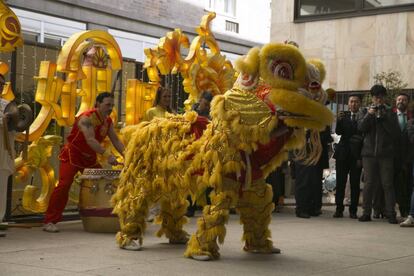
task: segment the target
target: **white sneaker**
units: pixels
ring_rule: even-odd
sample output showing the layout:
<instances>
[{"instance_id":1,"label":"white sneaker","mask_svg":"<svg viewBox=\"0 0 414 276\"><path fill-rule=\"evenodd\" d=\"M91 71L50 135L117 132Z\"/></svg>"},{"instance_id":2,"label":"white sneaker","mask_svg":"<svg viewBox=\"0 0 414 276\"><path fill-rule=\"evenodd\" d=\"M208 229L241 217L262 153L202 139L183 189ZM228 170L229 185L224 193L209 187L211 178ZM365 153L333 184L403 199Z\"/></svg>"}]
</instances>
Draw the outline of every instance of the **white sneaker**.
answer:
<instances>
[{"instance_id":1,"label":"white sneaker","mask_svg":"<svg viewBox=\"0 0 414 276\"><path fill-rule=\"evenodd\" d=\"M146 220L148 222L153 222L156 216L158 216L160 214L161 210L160 204L157 203L157 204L153 206L153 207L149 209L149 213L148 216Z\"/></svg>"},{"instance_id":2,"label":"white sneaker","mask_svg":"<svg viewBox=\"0 0 414 276\"><path fill-rule=\"evenodd\" d=\"M131 240L129 243L123 246L120 247L123 249L133 251L140 251L142 248L142 246L140 245L138 240Z\"/></svg>"},{"instance_id":3,"label":"white sneaker","mask_svg":"<svg viewBox=\"0 0 414 276\"><path fill-rule=\"evenodd\" d=\"M414 227L414 220L413 216L409 215L406 220L401 223L400 224L401 227Z\"/></svg>"},{"instance_id":4,"label":"white sneaker","mask_svg":"<svg viewBox=\"0 0 414 276\"><path fill-rule=\"evenodd\" d=\"M208 255L192 255L191 258L198 261L210 261L212 258Z\"/></svg>"},{"instance_id":5,"label":"white sneaker","mask_svg":"<svg viewBox=\"0 0 414 276\"><path fill-rule=\"evenodd\" d=\"M46 223L48 224L44 224L43 228L43 232L44 231L51 233L55 233L59 232L59 230L57 226L55 225L57 224L51 223Z\"/></svg>"}]
</instances>

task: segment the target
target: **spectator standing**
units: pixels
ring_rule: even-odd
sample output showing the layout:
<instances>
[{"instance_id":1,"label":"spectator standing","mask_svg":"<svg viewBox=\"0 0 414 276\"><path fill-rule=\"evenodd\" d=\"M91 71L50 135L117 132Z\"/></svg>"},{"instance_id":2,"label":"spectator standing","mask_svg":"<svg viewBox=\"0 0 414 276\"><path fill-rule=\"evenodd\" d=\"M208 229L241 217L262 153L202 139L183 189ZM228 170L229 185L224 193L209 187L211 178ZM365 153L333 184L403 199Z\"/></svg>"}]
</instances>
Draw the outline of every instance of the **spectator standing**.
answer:
<instances>
[{"instance_id":1,"label":"spectator standing","mask_svg":"<svg viewBox=\"0 0 414 276\"><path fill-rule=\"evenodd\" d=\"M396 197L396 201L398 204L401 217L407 217L410 207L410 201L412 186L412 160L410 160L409 155L410 146L407 128L407 121L412 118L412 113L407 110L408 106L409 96L403 92L396 96L396 106L393 110L397 115L400 128L400 136L397 145L397 154L394 163L394 186Z\"/></svg>"},{"instance_id":2,"label":"spectator standing","mask_svg":"<svg viewBox=\"0 0 414 276\"><path fill-rule=\"evenodd\" d=\"M195 104L193 105L192 109L197 112L198 115L201 116L208 118L210 120L211 120L210 111L210 105L213 98L213 94L212 93L208 91L204 91L201 95L199 101Z\"/></svg>"},{"instance_id":3,"label":"spectator standing","mask_svg":"<svg viewBox=\"0 0 414 276\"><path fill-rule=\"evenodd\" d=\"M309 218L312 216L318 216L321 214L322 200L322 183L323 171L325 168L329 168L329 145L333 140L331 136L331 130L329 126L327 128L319 133L319 137L322 148L321 154L316 164L306 164L299 160L295 162L295 189L296 211L296 216L302 218ZM307 134L307 139L310 139L309 130Z\"/></svg>"},{"instance_id":4,"label":"spectator standing","mask_svg":"<svg viewBox=\"0 0 414 276\"><path fill-rule=\"evenodd\" d=\"M195 104L193 105L192 110L196 112L200 116L207 118L209 120L211 120L210 111L210 106L211 102L213 99L213 95L212 93L208 91L204 91L203 93L202 91L199 101ZM197 203L192 201L191 196L188 196L189 205L187 211L186 216L191 217L193 217L197 208ZM212 190L212 188L208 187L205 192L206 200L207 204L210 205L210 202L209 195Z\"/></svg>"},{"instance_id":5,"label":"spectator standing","mask_svg":"<svg viewBox=\"0 0 414 276\"><path fill-rule=\"evenodd\" d=\"M160 118L164 118L168 113L174 113L171 107L171 96L172 96L171 92L168 88L160 86L156 92L156 96L153 103L153 107L147 110L144 116L143 121L150 121L156 117ZM157 203L149 209L149 214L147 220L148 222L152 222L155 218L161 211L161 207L159 203Z\"/></svg>"},{"instance_id":6,"label":"spectator standing","mask_svg":"<svg viewBox=\"0 0 414 276\"><path fill-rule=\"evenodd\" d=\"M384 190L385 204L385 210L388 222L394 224L398 223L396 219L395 206L395 195L393 182L394 172L395 141L399 138L399 132L400 132L397 115L385 106L384 101L387 92L385 87L381 85L374 85L370 90L372 97L372 105L368 108L368 112L358 121L358 129L363 133L364 137L361 155L363 163L365 184L363 191L363 214L358 221L365 222L371 220L372 206L373 196L376 189L381 186Z\"/></svg>"},{"instance_id":7,"label":"spectator standing","mask_svg":"<svg viewBox=\"0 0 414 276\"><path fill-rule=\"evenodd\" d=\"M400 226L403 227L414 227L414 166L412 166L411 177L412 175L411 181L412 179L411 186L412 191L411 194L411 198L409 214L406 220L401 223ZM409 159L412 163L413 165L414 157L414 118L412 118L408 121L407 126L407 134L410 147L409 148ZM410 106L411 106L410 110L413 114L414 112L414 102L412 102Z\"/></svg>"},{"instance_id":8,"label":"spectator standing","mask_svg":"<svg viewBox=\"0 0 414 276\"><path fill-rule=\"evenodd\" d=\"M146 121L151 121L153 118L158 117L164 118L166 115L166 113L175 113L172 111L171 104L171 91L168 89L164 87L160 86L157 90L155 99L154 100L153 107L147 110L144 116L143 120Z\"/></svg>"},{"instance_id":9,"label":"spectator standing","mask_svg":"<svg viewBox=\"0 0 414 276\"><path fill-rule=\"evenodd\" d=\"M338 115L335 133L341 136L340 141L336 146L333 158L336 159L336 176L337 178L335 199L336 211L332 217L339 218L343 217L344 207L343 203L344 199L346 185L349 175L351 195L351 203L349 209L349 214L350 218L356 219L360 193L360 181L362 168L361 151L362 143L363 139L362 135L358 130L357 120L364 114L359 112L361 101L360 97L357 95L350 95L348 102L349 111L345 112L340 112Z\"/></svg>"},{"instance_id":10,"label":"spectator standing","mask_svg":"<svg viewBox=\"0 0 414 276\"><path fill-rule=\"evenodd\" d=\"M8 179L10 175L14 173L14 141L15 131L8 130L7 125L10 118L9 114L5 111L6 107L10 102L4 99L0 99L0 224L3 220L5 215L6 210L7 198L7 193ZM0 74L0 93L4 84L4 77ZM0 231L0 237L6 236L6 232Z\"/></svg>"}]
</instances>

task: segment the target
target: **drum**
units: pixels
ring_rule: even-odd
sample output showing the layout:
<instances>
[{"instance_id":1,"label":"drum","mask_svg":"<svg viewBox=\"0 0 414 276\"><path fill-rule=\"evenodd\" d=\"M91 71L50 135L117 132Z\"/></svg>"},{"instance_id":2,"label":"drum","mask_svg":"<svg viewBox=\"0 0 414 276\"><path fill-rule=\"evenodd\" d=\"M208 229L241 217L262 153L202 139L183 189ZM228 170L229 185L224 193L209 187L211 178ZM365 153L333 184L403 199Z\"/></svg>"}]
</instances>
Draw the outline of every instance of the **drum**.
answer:
<instances>
[{"instance_id":1,"label":"drum","mask_svg":"<svg viewBox=\"0 0 414 276\"><path fill-rule=\"evenodd\" d=\"M119 229L119 224L118 217L112 213L112 209L110 201L111 197L115 193L119 177L121 170L95 169L89 168L84 170L83 174L80 176L81 182L81 187L79 201L80 214L85 231L91 232L116 233Z\"/></svg>"}]
</instances>

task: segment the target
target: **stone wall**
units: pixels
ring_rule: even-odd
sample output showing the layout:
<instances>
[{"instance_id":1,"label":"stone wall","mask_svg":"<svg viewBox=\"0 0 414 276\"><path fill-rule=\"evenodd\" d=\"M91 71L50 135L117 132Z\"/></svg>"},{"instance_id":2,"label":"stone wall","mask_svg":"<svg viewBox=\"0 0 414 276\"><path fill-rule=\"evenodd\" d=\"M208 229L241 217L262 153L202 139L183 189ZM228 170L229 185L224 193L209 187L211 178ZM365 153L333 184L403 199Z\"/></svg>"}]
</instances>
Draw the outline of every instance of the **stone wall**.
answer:
<instances>
[{"instance_id":1,"label":"stone wall","mask_svg":"<svg viewBox=\"0 0 414 276\"><path fill-rule=\"evenodd\" d=\"M396 70L402 74L402 79L409 84L407 88L414 88L414 12L393 13L342 19L317 21L302 23L293 23L294 15L294 1L272 0L272 9L271 41L278 42L288 39L296 41L307 58L315 57L323 60L327 70L327 76L324 86L333 88L339 91L362 90L368 90L374 82L373 76L383 71Z\"/></svg>"}]
</instances>

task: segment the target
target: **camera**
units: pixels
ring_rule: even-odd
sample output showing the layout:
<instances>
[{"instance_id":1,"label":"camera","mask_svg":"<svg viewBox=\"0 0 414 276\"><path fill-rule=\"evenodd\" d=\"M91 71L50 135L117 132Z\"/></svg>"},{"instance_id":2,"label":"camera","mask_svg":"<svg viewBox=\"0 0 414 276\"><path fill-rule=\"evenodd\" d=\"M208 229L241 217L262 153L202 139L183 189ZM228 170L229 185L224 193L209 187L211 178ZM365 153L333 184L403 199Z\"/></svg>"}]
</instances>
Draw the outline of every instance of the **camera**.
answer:
<instances>
[{"instance_id":1,"label":"camera","mask_svg":"<svg viewBox=\"0 0 414 276\"><path fill-rule=\"evenodd\" d=\"M375 114L376 118L382 118L385 114L386 109L385 105L376 105L374 104L370 106L370 108L375 110Z\"/></svg>"}]
</instances>

